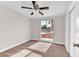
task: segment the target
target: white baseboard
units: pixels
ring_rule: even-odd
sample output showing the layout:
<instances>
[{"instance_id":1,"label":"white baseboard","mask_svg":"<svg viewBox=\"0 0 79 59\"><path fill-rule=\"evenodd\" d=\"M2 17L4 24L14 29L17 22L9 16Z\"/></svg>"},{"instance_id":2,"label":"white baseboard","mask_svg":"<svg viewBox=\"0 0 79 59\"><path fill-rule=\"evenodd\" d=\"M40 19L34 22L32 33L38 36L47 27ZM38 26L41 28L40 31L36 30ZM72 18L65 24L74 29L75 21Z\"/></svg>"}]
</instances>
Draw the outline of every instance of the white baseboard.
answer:
<instances>
[{"instance_id":1,"label":"white baseboard","mask_svg":"<svg viewBox=\"0 0 79 59\"><path fill-rule=\"evenodd\" d=\"M29 41L31 40L26 40L28 41L23 41L21 42L11 46L4 49L0 50L0 53L12 48L24 43Z\"/></svg>"},{"instance_id":2,"label":"white baseboard","mask_svg":"<svg viewBox=\"0 0 79 59\"><path fill-rule=\"evenodd\" d=\"M66 45L64 43L58 42L52 42L57 44Z\"/></svg>"}]
</instances>

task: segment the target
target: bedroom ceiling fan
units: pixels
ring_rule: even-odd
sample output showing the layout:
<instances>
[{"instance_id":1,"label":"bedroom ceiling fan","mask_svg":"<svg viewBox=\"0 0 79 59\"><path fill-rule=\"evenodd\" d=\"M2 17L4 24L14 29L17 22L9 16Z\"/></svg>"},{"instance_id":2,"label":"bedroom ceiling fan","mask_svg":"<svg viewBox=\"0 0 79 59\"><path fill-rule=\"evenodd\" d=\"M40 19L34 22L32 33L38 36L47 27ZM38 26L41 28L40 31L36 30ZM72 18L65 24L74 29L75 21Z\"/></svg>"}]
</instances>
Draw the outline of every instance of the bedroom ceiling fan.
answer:
<instances>
[{"instance_id":1,"label":"bedroom ceiling fan","mask_svg":"<svg viewBox=\"0 0 79 59\"><path fill-rule=\"evenodd\" d=\"M48 10L49 9L48 5L47 7L39 7L38 3L37 5L36 2L37 1L32 1L33 7L34 8L30 7L21 6L21 8L26 9L32 9L36 12L37 10L39 14L40 13L42 15L43 15L45 14L40 11L41 10ZM33 12L32 11L30 15L33 15L35 13Z\"/></svg>"}]
</instances>

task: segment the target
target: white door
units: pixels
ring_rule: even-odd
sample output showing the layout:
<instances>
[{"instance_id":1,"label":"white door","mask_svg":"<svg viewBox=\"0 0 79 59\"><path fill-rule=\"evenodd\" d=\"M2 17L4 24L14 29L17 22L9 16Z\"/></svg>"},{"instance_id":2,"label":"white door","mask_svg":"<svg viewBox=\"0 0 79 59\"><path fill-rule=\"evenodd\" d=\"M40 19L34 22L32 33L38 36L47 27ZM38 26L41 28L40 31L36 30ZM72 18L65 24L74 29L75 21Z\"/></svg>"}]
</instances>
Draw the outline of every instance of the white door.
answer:
<instances>
[{"instance_id":1,"label":"white door","mask_svg":"<svg viewBox=\"0 0 79 59\"><path fill-rule=\"evenodd\" d=\"M76 5L76 31L75 42L76 46L75 47L75 56L78 57L79 57L79 2L77 2Z\"/></svg>"},{"instance_id":2,"label":"white door","mask_svg":"<svg viewBox=\"0 0 79 59\"><path fill-rule=\"evenodd\" d=\"M71 9L70 18L70 56L73 57L79 57L79 5L76 4L75 7L73 7L72 11Z\"/></svg>"}]
</instances>

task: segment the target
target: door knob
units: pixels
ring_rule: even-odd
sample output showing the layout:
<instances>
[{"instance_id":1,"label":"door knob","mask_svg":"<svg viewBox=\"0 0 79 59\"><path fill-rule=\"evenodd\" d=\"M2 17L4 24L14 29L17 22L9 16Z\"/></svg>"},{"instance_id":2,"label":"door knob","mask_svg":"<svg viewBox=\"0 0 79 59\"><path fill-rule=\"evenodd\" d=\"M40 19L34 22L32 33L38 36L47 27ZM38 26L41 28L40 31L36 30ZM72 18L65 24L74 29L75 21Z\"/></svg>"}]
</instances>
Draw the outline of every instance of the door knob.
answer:
<instances>
[{"instance_id":1,"label":"door knob","mask_svg":"<svg viewBox=\"0 0 79 59\"><path fill-rule=\"evenodd\" d=\"M75 47L79 47L79 44L75 43L73 43L74 48Z\"/></svg>"}]
</instances>

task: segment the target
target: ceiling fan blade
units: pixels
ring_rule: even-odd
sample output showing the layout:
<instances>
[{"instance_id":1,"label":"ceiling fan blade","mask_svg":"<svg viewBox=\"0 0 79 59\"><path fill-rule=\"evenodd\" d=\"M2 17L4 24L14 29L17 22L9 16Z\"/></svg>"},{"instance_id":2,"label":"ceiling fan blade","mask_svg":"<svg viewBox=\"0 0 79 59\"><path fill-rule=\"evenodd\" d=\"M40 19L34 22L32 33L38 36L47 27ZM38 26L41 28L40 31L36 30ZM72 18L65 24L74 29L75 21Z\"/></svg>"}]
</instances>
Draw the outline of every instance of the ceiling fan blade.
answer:
<instances>
[{"instance_id":1,"label":"ceiling fan blade","mask_svg":"<svg viewBox=\"0 0 79 59\"><path fill-rule=\"evenodd\" d=\"M33 12L30 14L33 15L35 13Z\"/></svg>"},{"instance_id":2,"label":"ceiling fan blade","mask_svg":"<svg viewBox=\"0 0 79 59\"><path fill-rule=\"evenodd\" d=\"M49 7L41 7L38 9L42 10L49 9Z\"/></svg>"},{"instance_id":3,"label":"ceiling fan blade","mask_svg":"<svg viewBox=\"0 0 79 59\"><path fill-rule=\"evenodd\" d=\"M32 1L33 6L36 7L34 6L36 3L36 1Z\"/></svg>"},{"instance_id":4,"label":"ceiling fan blade","mask_svg":"<svg viewBox=\"0 0 79 59\"><path fill-rule=\"evenodd\" d=\"M41 11L37 11L42 15L44 15Z\"/></svg>"},{"instance_id":5,"label":"ceiling fan blade","mask_svg":"<svg viewBox=\"0 0 79 59\"><path fill-rule=\"evenodd\" d=\"M28 9L32 9L34 8L28 7L21 6L23 7L20 8Z\"/></svg>"}]
</instances>

